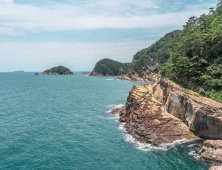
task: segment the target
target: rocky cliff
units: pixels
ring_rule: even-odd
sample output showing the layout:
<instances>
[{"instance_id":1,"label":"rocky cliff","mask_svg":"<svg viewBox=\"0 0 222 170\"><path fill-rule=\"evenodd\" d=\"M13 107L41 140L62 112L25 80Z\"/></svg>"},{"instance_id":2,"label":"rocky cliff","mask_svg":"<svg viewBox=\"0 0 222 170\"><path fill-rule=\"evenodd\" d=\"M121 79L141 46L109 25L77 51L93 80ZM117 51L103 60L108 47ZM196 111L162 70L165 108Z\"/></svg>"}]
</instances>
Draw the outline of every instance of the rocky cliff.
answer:
<instances>
[{"instance_id":1,"label":"rocky cliff","mask_svg":"<svg viewBox=\"0 0 222 170\"><path fill-rule=\"evenodd\" d=\"M121 80L125 80L133 82L147 82L151 81L153 82L155 78L155 74L148 70L144 70L143 72L143 76L142 77L137 73L133 70L131 69L127 74L123 74L123 76L122 77L118 77L115 79Z\"/></svg>"},{"instance_id":2,"label":"rocky cliff","mask_svg":"<svg viewBox=\"0 0 222 170\"><path fill-rule=\"evenodd\" d=\"M163 143L170 143L175 140L182 139L196 139L195 135L199 137L210 139L222 139L222 104L208 98L201 97L197 93L187 90L159 75L153 77L155 82L149 85L141 85L133 87L128 96L126 106L126 113L118 120L121 122L126 122L125 127L128 133L130 134L138 140L142 142L150 143L157 146L161 145Z\"/></svg>"}]
</instances>

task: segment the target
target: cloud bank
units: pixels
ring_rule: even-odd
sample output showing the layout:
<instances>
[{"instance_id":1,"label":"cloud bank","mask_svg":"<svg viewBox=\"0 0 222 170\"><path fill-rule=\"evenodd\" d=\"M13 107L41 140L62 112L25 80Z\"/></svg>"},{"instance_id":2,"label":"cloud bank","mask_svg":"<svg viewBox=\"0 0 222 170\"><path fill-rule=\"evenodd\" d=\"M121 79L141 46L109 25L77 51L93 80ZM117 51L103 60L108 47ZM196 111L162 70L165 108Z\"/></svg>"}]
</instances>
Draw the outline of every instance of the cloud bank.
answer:
<instances>
[{"instance_id":1,"label":"cloud bank","mask_svg":"<svg viewBox=\"0 0 222 170\"><path fill-rule=\"evenodd\" d=\"M85 29L88 30L92 29L121 28L127 29L140 28L152 29L154 28L170 26L172 27L181 26L185 23L190 16L203 14L208 12L209 4L199 5L193 6L188 9L178 12L177 7L178 5L176 0L174 7L168 7L168 9L162 5L165 3L161 0L156 1L142 0L137 1L133 0L114 0L110 1L106 0L84 0L80 1L76 0L68 0L63 3L48 3L43 5L19 4L15 4L13 0L0 0L0 34L16 35L25 31L43 31L47 30L54 31L79 30Z\"/></svg>"}]
</instances>

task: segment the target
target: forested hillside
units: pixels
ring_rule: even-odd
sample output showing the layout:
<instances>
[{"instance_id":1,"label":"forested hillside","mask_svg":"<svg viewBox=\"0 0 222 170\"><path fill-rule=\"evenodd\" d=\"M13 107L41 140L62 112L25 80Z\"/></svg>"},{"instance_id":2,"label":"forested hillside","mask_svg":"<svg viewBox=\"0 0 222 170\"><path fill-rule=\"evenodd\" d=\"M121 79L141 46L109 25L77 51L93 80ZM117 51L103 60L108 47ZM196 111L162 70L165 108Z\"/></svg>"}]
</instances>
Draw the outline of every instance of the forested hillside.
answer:
<instances>
[{"instance_id":1,"label":"forested hillside","mask_svg":"<svg viewBox=\"0 0 222 170\"><path fill-rule=\"evenodd\" d=\"M184 27L181 34L175 37L174 41L172 45L172 53L170 58L163 68L162 73L175 82L187 88L189 88L200 93L201 95L209 97L222 103L222 93L219 91L222 91L222 1L219 1L216 11L211 7L208 15L203 14L198 18L194 16L190 18Z\"/></svg>"},{"instance_id":2,"label":"forested hillside","mask_svg":"<svg viewBox=\"0 0 222 170\"><path fill-rule=\"evenodd\" d=\"M134 63L132 69L137 72L140 76L143 76L143 71L147 69L148 69L154 72L159 72L159 70L161 70L164 63L166 63L169 58L171 54L172 47L172 43L174 39L175 36L181 33L181 31L179 30L175 30L175 31L168 33L162 38L153 44L149 47L138 52L134 55L133 61Z\"/></svg>"},{"instance_id":3,"label":"forested hillside","mask_svg":"<svg viewBox=\"0 0 222 170\"><path fill-rule=\"evenodd\" d=\"M128 72L131 67L132 64L130 63L122 63L109 59L103 59L99 61L98 61L95 66L91 75L96 75L100 74L106 76L104 75L115 76L125 74Z\"/></svg>"}]
</instances>

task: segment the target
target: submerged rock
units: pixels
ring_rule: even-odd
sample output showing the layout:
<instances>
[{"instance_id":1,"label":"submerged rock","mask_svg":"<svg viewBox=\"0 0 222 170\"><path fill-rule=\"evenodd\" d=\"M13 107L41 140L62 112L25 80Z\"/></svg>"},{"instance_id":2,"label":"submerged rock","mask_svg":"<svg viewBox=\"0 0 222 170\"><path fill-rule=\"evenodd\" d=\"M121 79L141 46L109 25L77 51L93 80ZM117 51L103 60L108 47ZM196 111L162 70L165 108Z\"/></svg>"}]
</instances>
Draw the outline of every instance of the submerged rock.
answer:
<instances>
[{"instance_id":1,"label":"submerged rock","mask_svg":"<svg viewBox=\"0 0 222 170\"><path fill-rule=\"evenodd\" d=\"M220 140L206 140L203 144L203 146L199 146L199 147L196 151L196 153L200 155L200 157L198 158L205 160L209 160L214 162L218 162L222 163L222 141Z\"/></svg>"}]
</instances>

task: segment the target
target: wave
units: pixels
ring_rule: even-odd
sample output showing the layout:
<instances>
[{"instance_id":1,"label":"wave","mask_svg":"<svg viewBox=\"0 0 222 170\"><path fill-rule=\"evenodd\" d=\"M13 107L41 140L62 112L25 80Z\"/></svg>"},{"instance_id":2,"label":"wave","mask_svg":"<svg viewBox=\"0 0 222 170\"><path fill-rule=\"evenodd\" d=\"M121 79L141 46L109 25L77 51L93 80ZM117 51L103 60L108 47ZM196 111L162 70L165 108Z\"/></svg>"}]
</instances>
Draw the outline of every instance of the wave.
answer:
<instances>
[{"instance_id":1,"label":"wave","mask_svg":"<svg viewBox=\"0 0 222 170\"><path fill-rule=\"evenodd\" d=\"M113 79L105 79L108 80L115 80Z\"/></svg>"},{"instance_id":2,"label":"wave","mask_svg":"<svg viewBox=\"0 0 222 170\"><path fill-rule=\"evenodd\" d=\"M121 104L115 104L113 105L108 105L107 107L115 109L113 108L119 108L125 105Z\"/></svg>"},{"instance_id":3,"label":"wave","mask_svg":"<svg viewBox=\"0 0 222 170\"><path fill-rule=\"evenodd\" d=\"M119 130L123 131L124 141L125 141L133 145L133 147L134 147L138 150L144 151L148 151L157 150L166 151L176 146L187 143L195 141L196 140L189 140L185 139L173 141L173 143L165 143L160 145L162 146L158 147L152 146L151 144L143 143L142 143L138 141L126 132L125 128L124 127L125 123L121 123L118 128L118 130ZM196 145L195 143L194 145Z\"/></svg>"}]
</instances>

